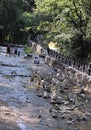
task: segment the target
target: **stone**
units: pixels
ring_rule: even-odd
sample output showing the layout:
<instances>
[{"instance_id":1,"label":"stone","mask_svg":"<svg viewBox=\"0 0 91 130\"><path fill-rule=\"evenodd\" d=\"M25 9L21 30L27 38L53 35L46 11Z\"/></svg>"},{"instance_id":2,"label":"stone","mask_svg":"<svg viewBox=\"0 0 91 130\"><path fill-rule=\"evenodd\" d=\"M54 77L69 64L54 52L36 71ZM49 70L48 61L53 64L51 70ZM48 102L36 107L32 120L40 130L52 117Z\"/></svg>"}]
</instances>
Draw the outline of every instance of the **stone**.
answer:
<instances>
[{"instance_id":1,"label":"stone","mask_svg":"<svg viewBox=\"0 0 91 130\"><path fill-rule=\"evenodd\" d=\"M39 115L38 114L37 118L41 118L43 116Z\"/></svg>"},{"instance_id":2,"label":"stone","mask_svg":"<svg viewBox=\"0 0 91 130\"><path fill-rule=\"evenodd\" d=\"M68 92L68 97L67 95L68 101L69 101L73 103L75 102L73 97L75 96L70 92L69 94Z\"/></svg>"},{"instance_id":3,"label":"stone","mask_svg":"<svg viewBox=\"0 0 91 130\"><path fill-rule=\"evenodd\" d=\"M51 109L50 107L49 112L52 112L52 108Z\"/></svg>"},{"instance_id":4,"label":"stone","mask_svg":"<svg viewBox=\"0 0 91 130\"><path fill-rule=\"evenodd\" d=\"M61 116L62 119L66 119L65 118L64 114L63 116Z\"/></svg>"},{"instance_id":5,"label":"stone","mask_svg":"<svg viewBox=\"0 0 91 130\"><path fill-rule=\"evenodd\" d=\"M48 94L47 91L44 91L43 93L43 97L46 98L48 98Z\"/></svg>"},{"instance_id":6,"label":"stone","mask_svg":"<svg viewBox=\"0 0 91 130\"><path fill-rule=\"evenodd\" d=\"M58 104L64 104L64 102L62 98L63 97L59 97L55 99L55 103Z\"/></svg>"},{"instance_id":7,"label":"stone","mask_svg":"<svg viewBox=\"0 0 91 130\"><path fill-rule=\"evenodd\" d=\"M84 121L88 121L88 117L86 115L82 115L82 120Z\"/></svg>"},{"instance_id":8,"label":"stone","mask_svg":"<svg viewBox=\"0 0 91 130\"><path fill-rule=\"evenodd\" d=\"M46 55L48 56L45 56L45 63L49 64L50 62L50 56Z\"/></svg>"},{"instance_id":9,"label":"stone","mask_svg":"<svg viewBox=\"0 0 91 130\"><path fill-rule=\"evenodd\" d=\"M86 95L84 94L79 95L83 98L86 98Z\"/></svg>"},{"instance_id":10,"label":"stone","mask_svg":"<svg viewBox=\"0 0 91 130\"><path fill-rule=\"evenodd\" d=\"M68 105L69 103L69 101L64 101L64 105Z\"/></svg>"},{"instance_id":11,"label":"stone","mask_svg":"<svg viewBox=\"0 0 91 130\"><path fill-rule=\"evenodd\" d=\"M55 104L55 100L51 99L50 103L53 104Z\"/></svg>"},{"instance_id":12,"label":"stone","mask_svg":"<svg viewBox=\"0 0 91 130\"><path fill-rule=\"evenodd\" d=\"M74 128L74 130L79 130L79 128Z\"/></svg>"},{"instance_id":13,"label":"stone","mask_svg":"<svg viewBox=\"0 0 91 130\"><path fill-rule=\"evenodd\" d=\"M32 54L28 53L26 58L31 58L32 56Z\"/></svg>"},{"instance_id":14,"label":"stone","mask_svg":"<svg viewBox=\"0 0 91 130\"><path fill-rule=\"evenodd\" d=\"M53 113L52 116L54 118L58 118L57 113Z\"/></svg>"},{"instance_id":15,"label":"stone","mask_svg":"<svg viewBox=\"0 0 91 130\"><path fill-rule=\"evenodd\" d=\"M44 49L41 45L37 45L36 50L39 55L39 56L44 58L46 54L46 50L44 50Z\"/></svg>"},{"instance_id":16,"label":"stone","mask_svg":"<svg viewBox=\"0 0 91 130\"><path fill-rule=\"evenodd\" d=\"M50 66L53 67L51 66L56 67L54 66L58 63L57 62L56 58L51 57L50 59L49 66Z\"/></svg>"},{"instance_id":17,"label":"stone","mask_svg":"<svg viewBox=\"0 0 91 130\"><path fill-rule=\"evenodd\" d=\"M36 50L36 48L37 44L34 42L32 42L32 49L35 50Z\"/></svg>"},{"instance_id":18,"label":"stone","mask_svg":"<svg viewBox=\"0 0 91 130\"><path fill-rule=\"evenodd\" d=\"M67 124L70 125L73 123L72 121L68 121Z\"/></svg>"},{"instance_id":19,"label":"stone","mask_svg":"<svg viewBox=\"0 0 91 130\"><path fill-rule=\"evenodd\" d=\"M41 96L44 94L40 93L36 95L39 97L43 97Z\"/></svg>"},{"instance_id":20,"label":"stone","mask_svg":"<svg viewBox=\"0 0 91 130\"><path fill-rule=\"evenodd\" d=\"M57 111L53 109L52 110L52 117L54 118L58 118Z\"/></svg>"}]
</instances>

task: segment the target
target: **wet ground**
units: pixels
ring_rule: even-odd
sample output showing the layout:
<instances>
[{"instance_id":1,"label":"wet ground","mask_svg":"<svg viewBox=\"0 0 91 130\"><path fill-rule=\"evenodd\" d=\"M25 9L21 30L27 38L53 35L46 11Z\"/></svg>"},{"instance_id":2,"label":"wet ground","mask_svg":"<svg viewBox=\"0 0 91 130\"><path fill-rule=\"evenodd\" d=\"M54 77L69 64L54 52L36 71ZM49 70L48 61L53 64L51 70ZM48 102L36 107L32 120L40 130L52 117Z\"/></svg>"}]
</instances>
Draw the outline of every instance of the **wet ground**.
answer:
<instances>
[{"instance_id":1,"label":"wet ground","mask_svg":"<svg viewBox=\"0 0 91 130\"><path fill-rule=\"evenodd\" d=\"M29 82L33 74L33 72L38 72L39 70L42 74L45 73L53 72L54 70L44 63L44 59L40 58L40 63L38 66L33 63L34 56L38 54L36 54L34 53L32 58L24 58L24 52L23 48L19 48L20 52L21 55L19 57L12 54L13 55L9 56L6 53L6 48L4 47L2 48L1 46L0 53L0 130L90 130L91 128L91 123L87 122L81 122L73 124L72 129L69 123L68 127L67 124L64 119L56 118L56 119L52 117L49 111L52 106L51 105L46 99L41 97L37 96L38 91L41 91L41 88L38 88L37 89L35 81L34 83Z\"/></svg>"}]
</instances>

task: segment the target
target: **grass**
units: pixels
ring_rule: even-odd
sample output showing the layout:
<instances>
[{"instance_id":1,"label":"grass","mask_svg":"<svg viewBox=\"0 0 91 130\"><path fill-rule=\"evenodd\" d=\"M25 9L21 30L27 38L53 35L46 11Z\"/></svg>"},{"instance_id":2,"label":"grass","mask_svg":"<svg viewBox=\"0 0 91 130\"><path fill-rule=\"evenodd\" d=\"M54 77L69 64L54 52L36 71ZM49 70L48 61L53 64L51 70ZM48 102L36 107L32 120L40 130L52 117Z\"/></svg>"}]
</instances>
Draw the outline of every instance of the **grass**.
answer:
<instances>
[{"instance_id":1,"label":"grass","mask_svg":"<svg viewBox=\"0 0 91 130\"><path fill-rule=\"evenodd\" d=\"M33 52L32 48L28 47L27 46L24 50L24 51L26 54L30 53L34 53Z\"/></svg>"}]
</instances>

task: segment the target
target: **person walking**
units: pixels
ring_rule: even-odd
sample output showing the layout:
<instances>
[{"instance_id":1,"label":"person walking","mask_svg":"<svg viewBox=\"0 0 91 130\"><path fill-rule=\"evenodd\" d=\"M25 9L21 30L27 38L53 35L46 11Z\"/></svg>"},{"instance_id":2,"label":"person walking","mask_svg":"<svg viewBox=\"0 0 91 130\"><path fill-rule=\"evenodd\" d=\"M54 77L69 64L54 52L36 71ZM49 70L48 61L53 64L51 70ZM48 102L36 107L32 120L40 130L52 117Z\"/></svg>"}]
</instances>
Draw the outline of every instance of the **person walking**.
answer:
<instances>
[{"instance_id":1,"label":"person walking","mask_svg":"<svg viewBox=\"0 0 91 130\"><path fill-rule=\"evenodd\" d=\"M10 54L10 45L7 45L7 54L11 55Z\"/></svg>"},{"instance_id":2,"label":"person walking","mask_svg":"<svg viewBox=\"0 0 91 130\"><path fill-rule=\"evenodd\" d=\"M16 47L15 50L14 54L17 55L17 51L18 52Z\"/></svg>"}]
</instances>

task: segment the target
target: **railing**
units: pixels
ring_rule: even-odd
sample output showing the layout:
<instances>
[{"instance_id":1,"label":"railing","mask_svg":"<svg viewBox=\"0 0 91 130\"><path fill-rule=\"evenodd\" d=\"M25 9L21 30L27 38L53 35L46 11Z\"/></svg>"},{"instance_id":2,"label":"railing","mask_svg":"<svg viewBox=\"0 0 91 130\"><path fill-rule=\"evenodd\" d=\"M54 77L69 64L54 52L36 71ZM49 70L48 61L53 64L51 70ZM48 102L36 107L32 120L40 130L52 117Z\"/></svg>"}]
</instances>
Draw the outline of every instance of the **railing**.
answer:
<instances>
[{"instance_id":1,"label":"railing","mask_svg":"<svg viewBox=\"0 0 91 130\"><path fill-rule=\"evenodd\" d=\"M55 51L48 48L47 49L48 55L50 55L52 57L56 58L59 64L62 63L66 64L73 67L74 68L80 71L82 71L82 72L91 76L91 64L87 64L82 62L83 61L78 60L74 57L67 57L60 53L56 52Z\"/></svg>"}]
</instances>

